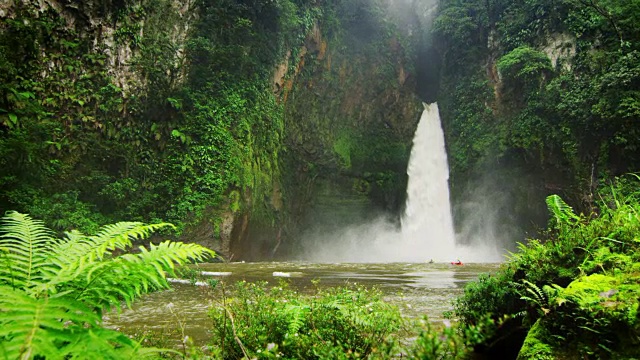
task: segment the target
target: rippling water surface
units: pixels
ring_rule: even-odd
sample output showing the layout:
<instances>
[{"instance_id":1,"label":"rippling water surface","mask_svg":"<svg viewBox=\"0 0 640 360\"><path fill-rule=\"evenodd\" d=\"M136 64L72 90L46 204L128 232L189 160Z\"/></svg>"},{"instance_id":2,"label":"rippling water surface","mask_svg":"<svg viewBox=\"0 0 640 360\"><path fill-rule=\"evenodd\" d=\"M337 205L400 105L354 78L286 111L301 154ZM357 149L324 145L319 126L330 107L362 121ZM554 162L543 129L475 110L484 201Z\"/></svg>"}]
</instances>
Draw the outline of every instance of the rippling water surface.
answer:
<instances>
[{"instance_id":1,"label":"rippling water surface","mask_svg":"<svg viewBox=\"0 0 640 360\"><path fill-rule=\"evenodd\" d=\"M464 285L469 281L475 279L481 273L491 273L497 269L498 264L467 264L460 266L445 264L411 263L383 263L379 264L363 263L348 264L308 263L282 263L239 263L199 264L199 270L216 274L209 277L231 284L237 281L266 281L273 285L277 285L281 279L289 282L291 287L302 292L311 291L316 287L337 287L355 283L366 286L375 286L383 292L386 301L396 304L406 316L416 317L427 315L433 321L442 320L444 311L453 309L451 303L454 298L462 293ZM184 329L184 334L192 338L196 344L203 344L207 342L212 324L207 315L208 308L220 298L214 295L220 288L212 290L206 287L187 284L173 284L173 289L145 296L135 303L132 309L124 309L120 315L112 314L105 317L105 322L109 327L118 328L129 333L151 330L175 336L177 329ZM313 280L319 280L318 285L311 284Z\"/></svg>"}]
</instances>

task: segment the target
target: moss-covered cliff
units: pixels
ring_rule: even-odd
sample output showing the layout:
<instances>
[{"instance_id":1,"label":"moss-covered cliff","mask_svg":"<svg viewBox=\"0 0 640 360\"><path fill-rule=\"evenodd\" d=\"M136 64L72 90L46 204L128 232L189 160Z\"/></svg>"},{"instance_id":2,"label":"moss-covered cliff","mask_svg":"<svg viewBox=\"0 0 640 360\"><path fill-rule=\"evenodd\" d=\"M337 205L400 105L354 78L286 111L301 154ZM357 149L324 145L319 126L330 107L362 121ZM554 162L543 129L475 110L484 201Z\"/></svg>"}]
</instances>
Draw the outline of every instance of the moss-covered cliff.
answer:
<instances>
[{"instance_id":1,"label":"moss-covered cliff","mask_svg":"<svg viewBox=\"0 0 640 360\"><path fill-rule=\"evenodd\" d=\"M594 206L594 195L599 183L626 172L638 171L640 164L637 151L640 139L638 135L640 75L637 58L640 50L640 33L637 26L640 10L635 2L565 0L561 1L476 1L442 0L434 27L434 42L443 60L441 72L440 107L446 128L451 167L454 202L460 205L479 188L489 203L496 202L506 194L505 207L496 210L502 222L509 221L523 225L544 221L543 196L550 193L560 193L588 213ZM459 208L458 220L472 215Z\"/></svg>"},{"instance_id":2,"label":"moss-covered cliff","mask_svg":"<svg viewBox=\"0 0 640 360\"><path fill-rule=\"evenodd\" d=\"M397 217L402 205L410 140L418 117L419 101L411 92L417 85L410 22L398 22L397 9L390 9L381 1L271 1L255 0L195 1L97 0L75 4L63 1L6 1L0 4L0 165L5 169L0 180L0 210L15 209L33 214L60 230L76 228L91 232L99 224L123 219L168 220L178 224L185 240L201 242L237 259L270 257L296 248L292 240L313 224L334 221L319 219L319 214L334 214L347 223L368 217L371 212L388 212Z\"/></svg>"},{"instance_id":3,"label":"moss-covered cliff","mask_svg":"<svg viewBox=\"0 0 640 360\"><path fill-rule=\"evenodd\" d=\"M300 73L293 75L290 90L285 86L286 167L289 171L286 176L289 191L287 200L293 213L295 233L325 231L366 221L382 214L397 216L401 213L404 202L407 181L406 172L412 138L422 107L414 92L416 87L415 52L416 39L409 36L407 24L401 23L388 7L380 3L365 1L340 3L332 15L339 24L337 29L324 21L309 40Z\"/></svg>"}]
</instances>

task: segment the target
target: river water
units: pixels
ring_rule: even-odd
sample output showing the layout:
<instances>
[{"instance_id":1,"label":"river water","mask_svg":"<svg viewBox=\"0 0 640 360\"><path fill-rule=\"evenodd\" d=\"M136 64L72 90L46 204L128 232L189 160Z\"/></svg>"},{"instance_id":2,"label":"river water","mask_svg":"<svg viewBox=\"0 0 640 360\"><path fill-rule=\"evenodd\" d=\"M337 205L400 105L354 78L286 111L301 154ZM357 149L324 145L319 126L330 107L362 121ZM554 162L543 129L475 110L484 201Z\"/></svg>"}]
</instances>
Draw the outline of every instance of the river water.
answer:
<instances>
[{"instance_id":1,"label":"river water","mask_svg":"<svg viewBox=\"0 0 640 360\"><path fill-rule=\"evenodd\" d=\"M462 266L439 263L352 263L273 263L234 263L200 264L197 270L214 273L208 277L222 281L225 285L240 281L266 281L271 285L278 285L279 281L287 281L293 289L303 292L310 292L317 287L336 287L355 283L364 286L375 286L383 292L385 300L397 305L405 316L413 317L428 316L431 321L442 321L444 311L452 310L452 300L463 292L463 288L466 283L477 278L480 273L491 273L497 270L499 264L466 264ZM210 336L211 322L207 315L208 308L219 299L220 284L212 289L206 286L175 283L171 290L146 295L136 302L131 309L124 309L120 315L110 314L104 318L106 325L131 334L148 332L161 333L168 337L172 337L188 335L196 345L205 345Z\"/></svg>"},{"instance_id":2,"label":"river water","mask_svg":"<svg viewBox=\"0 0 640 360\"><path fill-rule=\"evenodd\" d=\"M449 172L442 128L437 104L426 105L414 138L408 173L409 177L406 208L400 233L394 226L377 226L369 224L359 229L344 229L345 236L328 236L314 246L312 241L308 248L313 256L303 257L312 262L248 263L224 263L199 265L198 271L208 272L210 277L222 281L224 286L219 285L214 288L187 284L174 284L172 290L151 294L137 301L131 309L125 309L120 315L110 314L105 319L106 325L129 333L152 332L167 334L171 339L180 339L187 335L198 345L206 344L213 326L207 315L208 309L220 299L221 288L238 281L266 281L275 286L284 278L292 288L301 292L310 292L317 287L333 287L354 284L377 287L383 292L385 300L394 304L408 317L428 316L432 321L442 321L444 311L452 310L452 300L462 293L464 285L482 273L496 271L498 264L478 264L452 265L447 262L459 257L463 261L501 261L501 251L485 251L485 245L465 248L456 245L449 201L448 177ZM428 258L440 263L424 263Z\"/></svg>"}]
</instances>

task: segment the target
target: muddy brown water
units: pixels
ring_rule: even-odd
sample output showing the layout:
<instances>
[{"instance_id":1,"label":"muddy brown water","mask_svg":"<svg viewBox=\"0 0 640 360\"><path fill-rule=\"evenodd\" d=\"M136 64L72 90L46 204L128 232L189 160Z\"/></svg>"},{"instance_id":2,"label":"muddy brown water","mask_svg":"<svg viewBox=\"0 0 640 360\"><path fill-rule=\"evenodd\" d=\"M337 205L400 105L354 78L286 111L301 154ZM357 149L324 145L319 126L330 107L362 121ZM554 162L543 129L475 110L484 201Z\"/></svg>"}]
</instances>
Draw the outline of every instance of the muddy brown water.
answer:
<instances>
[{"instance_id":1,"label":"muddy brown water","mask_svg":"<svg viewBox=\"0 0 640 360\"><path fill-rule=\"evenodd\" d=\"M398 306L404 315L410 317L420 317L426 314L430 320L436 322L442 321L444 312L452 309L452 302L455 297L462 294L466 283L477 278L480 273L494 273L500 264L466 264L462 266L447 264L413 263L382 263L378 264L364 263L346 264L285 262L273 263L234 263L200 264L197 270L212 273L206 278L217 279L229 285L242 280L249 282L266 281L271 285L278 285L280 280L288 281L290 287L301 292L310 292L318 286L322 288L343 286L353 284L376 287L382 291L385 300ZM209 308L216 299L208 287L189 284L174 283L171 290L150 294L143 297L133 304L132 308L126 308L118 314L112 313L105 316L105 324L109 327L121 330L130 334L153 333L172 338L187 335L199 346L207 343L213 325L207 314Z\"/></svg>"}]
</instances>

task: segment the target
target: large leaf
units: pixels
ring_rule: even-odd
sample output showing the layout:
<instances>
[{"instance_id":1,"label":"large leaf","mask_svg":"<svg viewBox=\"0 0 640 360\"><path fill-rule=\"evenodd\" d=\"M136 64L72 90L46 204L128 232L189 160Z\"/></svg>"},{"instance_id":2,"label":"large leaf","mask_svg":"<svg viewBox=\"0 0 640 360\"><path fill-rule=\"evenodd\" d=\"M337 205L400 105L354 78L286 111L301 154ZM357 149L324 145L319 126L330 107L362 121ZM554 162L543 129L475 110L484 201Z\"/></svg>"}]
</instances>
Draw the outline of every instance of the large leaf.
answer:
<instances>
[{"instance_id":1,"label":"large leaf","mask_svg":"<svg viewBox=\"0 0 640 360\"><path fill-rule=\"evenodd\" d=\"M0 352L6 359L30 359L37 355L53 358L61 358L59 342L66 340L74 331L98 325L101 319L98 315L82 303L68 299L59 299L46 297L40 298L35 298L20 290L15 290L8 286L0 286L0 328Z\"/></svg>"},{"instance_id":2,"label":"large leaf","mask_svg":"<svg viewBox=\"0 0 640 360\"><path fill-rule=\"evenodd\" d=\"M559 196L554 194L547 197L546 202L548 209L555 218L557 225L572 224L581 219L574 213L572 208Z\"/></svg>"},{"instance_id":3,"label":"large leaf","mask_svg":"<svg viewBox=\"0 0 640 360\"><path fill-rule=\"evenodd\" d=\"M140 295L154 290L168 288L168 284L165 277L166 272L172 273L175 264L183 264L190 261L199 261L216 253L197 244L188 244L166 241L156 246L150 243L148 251L144 246L139 248L140 252L136 254L126 254L102 263L92 263L86 266L86 276L78 277L74 282L74 287L83 289L77 294L78 298L91 304L97 308L107 308L113 306L118 307L123 299L128 305Z\"/></svg>"},{"instance_id":4,"label":"large leaf","mask_svg":"<svg viewBox=\"0 0 640 360\"><path fill-rule=\"evenodd\" d=\"M53 249L55 256L51 260L56 266L55 271L48 273L46 277L49 284L58 284L70 281L81 275L89 276L95 271L97 266L116 249L125 250L132 245L132 239L138 239L145 238L154 231L164 227L172 227L173 225L165 223L147 225L137 222L120 222L115 224L105 226L94 236L87 236L75 231L67 233L67 241L61 242Z\"/></svg>"},{"instance_id":5,"label":"large leaf","mask_svg":"<svg viewBox=\"0 0 640 360\"><path fill-rule=\"evenodd\" d=\"M83 303L69 298L34 298L22 291L12 289L7 286L0 286L0 342L0 359L32 359L36 357L44 357L48 359L86 359L98 357L102 359L138 359L157 355L159 349L145 349L122 333L101 327L101 317Z\"/></svg>"},{"instance_id":6,"label":"large leaf","mask_svg":"<svg viewBox=\"0 0 640 360\"><path fill-rule=\"evenodd\" d=\"M52 237L51 231L46 228L41 221L34 220L28 215L10 211L2 220L0 231L0 248L4 250L0 254L0 284L8 284L16 288L29 288L42 283L42 272L52 267L49 257L51 253L51 246L58 242Z\"/></svg>"},{"instance_id":7,"label":"large leaf","mask_svg":"<svg viewBox=\"0 0 640 360\"><path fill-rule=\"evenodd\" d=\"M115 256L114 250L127 250L132 244L132 240L144 238L157 229L172 225L163 223L149 225L133 222L124 222L105 226L94 236L87 236L77 232L69 232L64 240L55 239L42 222L31 219L28 215L11 212L2 221L0 240L0 357L9 359L43 357L54 359L92 358L98 354L100 358L121 359L141 358L151 350L140 348L139 344L119 333L101 327L101 311L114 306L119 307L123 300L129 305L140 294L169 287L164 274L173 271L174 265L203 259L215 253L199 245L167 242L140 249L140 253Z\"/></svg>"}]
</instances>

